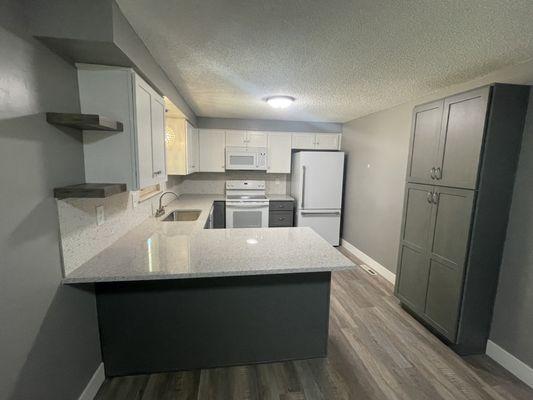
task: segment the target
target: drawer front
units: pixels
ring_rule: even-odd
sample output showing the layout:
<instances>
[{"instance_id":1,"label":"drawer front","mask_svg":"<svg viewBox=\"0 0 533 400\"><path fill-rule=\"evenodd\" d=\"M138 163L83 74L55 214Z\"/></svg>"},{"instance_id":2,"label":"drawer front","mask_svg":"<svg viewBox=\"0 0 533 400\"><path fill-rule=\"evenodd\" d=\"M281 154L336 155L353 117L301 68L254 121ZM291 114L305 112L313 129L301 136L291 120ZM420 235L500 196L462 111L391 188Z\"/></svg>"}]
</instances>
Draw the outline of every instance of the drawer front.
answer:
<instances>
[{"instance_id":1,"label":"drawer front","mask_svg":"<svg viewBox=\"0 0 533 400\"><path fill-rule=\"evenodd\" d=\"M270 206L270 211L292 211L294 208L294 202L292 201L271 201L269 202Z\"/></svg>"},{"instance_id":2,"label":"drawer front","mask_svg":"<svg viewBox=\"0 0 533 400\"><path fill-rule=\"evenodd\" d=\"M293 227L293 211L270 211L269 216L269 227Z\"/></svg>"}]
</instances>

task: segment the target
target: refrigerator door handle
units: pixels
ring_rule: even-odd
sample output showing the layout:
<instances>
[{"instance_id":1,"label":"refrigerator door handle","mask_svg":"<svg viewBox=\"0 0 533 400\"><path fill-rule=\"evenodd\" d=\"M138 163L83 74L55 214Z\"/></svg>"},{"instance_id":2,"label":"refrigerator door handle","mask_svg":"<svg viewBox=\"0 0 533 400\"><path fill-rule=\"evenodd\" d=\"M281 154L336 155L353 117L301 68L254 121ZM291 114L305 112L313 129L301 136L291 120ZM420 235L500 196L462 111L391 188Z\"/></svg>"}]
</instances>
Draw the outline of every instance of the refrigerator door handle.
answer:
<instances>
[{"instance_id":1,"label":"refrigerator door handle","mask_svg":"<svg viewBox=\"0 0 533 400\"><path fill-rule=\"evenodd\" d=\"M314 211L300 211L301 215L340 215L340 211L323 211L318 210Z\"/></svg>"},{"instance_id":2,"label":"refrigerator door handle","mask_svg":"<svg viewBox=\"0 0 533 400\"><path fill-rule=\"evenodd\" d=\"M302 187L301 203L300 208L304 209L304 205L305 187L305 177L306 167L304 166L302 166L302 178L301 189Z\"/></svg>"}]
</instances>

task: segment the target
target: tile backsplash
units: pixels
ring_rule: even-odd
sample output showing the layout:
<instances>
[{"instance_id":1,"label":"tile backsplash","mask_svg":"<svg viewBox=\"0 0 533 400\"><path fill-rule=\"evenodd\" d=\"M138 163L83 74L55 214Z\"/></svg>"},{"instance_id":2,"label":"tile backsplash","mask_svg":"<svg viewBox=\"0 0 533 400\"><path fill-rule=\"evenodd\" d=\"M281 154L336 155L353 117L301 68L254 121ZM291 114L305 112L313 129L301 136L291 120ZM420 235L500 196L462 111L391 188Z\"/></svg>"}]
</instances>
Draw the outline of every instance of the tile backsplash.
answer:
<instances>
[{"instance_id":1,"label":"tile backsplash","mask_svg":"<svg viewBox=\"0 0 533 400\"><path fill-rule=\"evenodd\" d=\"M167 185L180 194L225 194L225 181L234 179L237 180L245 179L256 180L266 180L266 190L267 194L286 194L289 192L290 176L285 174L268 174L264 172L256 171L229 171L224 173L198 173L187 176L169 176L169 181Z\"/></svg>"},{"instance_id":2,"label":"tile backsplash","mask_svg":"<svg viewBox=\"0 0 533 400\"><path fill-rule=\"evenodd\" d=\"M68 274L85 262L92 258L118 239L131 229L141 223L152 214L152 203L158 201L157 196L140 203L134 209L131 191L102 199L71 199L57 200L64 273ZM101 225L96 224L96 206L104 206L104 216L105 222Z\"/></svg>"}]
</instances>

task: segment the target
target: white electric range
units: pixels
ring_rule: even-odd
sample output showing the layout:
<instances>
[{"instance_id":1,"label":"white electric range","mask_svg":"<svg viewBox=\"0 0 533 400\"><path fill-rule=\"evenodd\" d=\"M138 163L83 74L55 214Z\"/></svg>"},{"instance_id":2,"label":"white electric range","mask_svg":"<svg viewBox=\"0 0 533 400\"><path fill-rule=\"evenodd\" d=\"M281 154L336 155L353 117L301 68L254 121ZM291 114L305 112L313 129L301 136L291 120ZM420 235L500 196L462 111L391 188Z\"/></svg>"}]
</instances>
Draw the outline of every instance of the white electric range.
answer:
<instances>
[{"instance_id":1,"label":"white electric range","mask_svg":"<svg viewBox=\"0 0 533 400\"><path fill-rule=\"evenodd\" d=\"M255 228L268 227L269 211L269 201L265 194L266 188L265 181L257 180L228 180L226 183L226 228Z\"/></svg>"}]
</instances>

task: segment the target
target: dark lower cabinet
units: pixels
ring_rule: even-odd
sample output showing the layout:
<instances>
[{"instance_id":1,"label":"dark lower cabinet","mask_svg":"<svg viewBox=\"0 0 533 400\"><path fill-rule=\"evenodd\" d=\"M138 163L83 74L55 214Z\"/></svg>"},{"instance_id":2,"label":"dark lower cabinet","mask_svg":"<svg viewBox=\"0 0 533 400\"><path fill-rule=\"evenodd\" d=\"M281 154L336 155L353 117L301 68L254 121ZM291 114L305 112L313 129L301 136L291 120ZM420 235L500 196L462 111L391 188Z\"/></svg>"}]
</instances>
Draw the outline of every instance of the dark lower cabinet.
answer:
<instances>
[{"instance_id":1,"label":"dark lower cabinet","mask_svg":"<svg viewBox=\"0 0 533 400\"><path fill-rule=\"evenodd\" d=\"M223 229L226 227L225 214L225 201L214 201L213 208L213 228L216 229Z\"/></svg>"},{"instance_id":2,"label":"dark lower cabinet","mask_svg":"<svg viewBox=\"0 0 533 400\"><path fill-rule=\"evenodd\" d=\"M512 195L515 174L520 150L529 95L529 86L495 84L416 108L414 112L410 160L407 177L395 292L402 305L461 354L484 354L489 332ZM433 145L437 129L435 122L443 103L444 109L440 145ZM428 179L423 173L432 157L439 154L442 161ZM427 143L428 158L423 158L424 147ZM413 183L420 175L422 183Z\"/></svg>"},{"instance_id":3,"label":"dark lower cabinet","mask_svg":"<svg viewBox=\"0 0 533 400\"><path fill-rule=\"evenodd\" d=\"M269 210L269 227L292 227L294 224L294 201L270 201Z\"/></svg>"}]
</instances>

